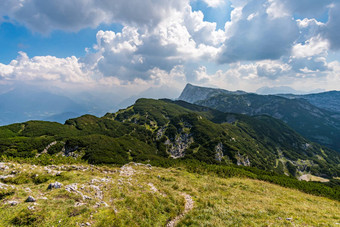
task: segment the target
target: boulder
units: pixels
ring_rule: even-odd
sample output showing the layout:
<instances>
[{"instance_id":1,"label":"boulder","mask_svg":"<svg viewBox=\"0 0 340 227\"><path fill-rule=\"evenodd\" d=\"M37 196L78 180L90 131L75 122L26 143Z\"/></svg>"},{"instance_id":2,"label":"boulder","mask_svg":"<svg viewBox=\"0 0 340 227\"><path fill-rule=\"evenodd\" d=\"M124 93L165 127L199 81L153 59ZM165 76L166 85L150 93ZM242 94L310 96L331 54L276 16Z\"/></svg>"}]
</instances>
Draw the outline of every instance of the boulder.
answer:
<instances>
[{"instance_id":1,"label":"boulder","mask_svg":"<svg viewBox=\"0 0 340 227\"><path fill-rule=\"evenodd\" d=\"M54 189L58 189L62 187L62 184L58 182L53 183L49 184L48 188L49 190Z\"/></svg>"},{"instance_id":2,"label":"boulder","mask_svg":"<svg viewBox=\"0 0 340 227\"><path fill-rule=\"evenodd\" d=\"M27 202L36 202L36 199L34 197L30 196L28 196L28 198L24 201Z\"/></svg>"}]
</instances>

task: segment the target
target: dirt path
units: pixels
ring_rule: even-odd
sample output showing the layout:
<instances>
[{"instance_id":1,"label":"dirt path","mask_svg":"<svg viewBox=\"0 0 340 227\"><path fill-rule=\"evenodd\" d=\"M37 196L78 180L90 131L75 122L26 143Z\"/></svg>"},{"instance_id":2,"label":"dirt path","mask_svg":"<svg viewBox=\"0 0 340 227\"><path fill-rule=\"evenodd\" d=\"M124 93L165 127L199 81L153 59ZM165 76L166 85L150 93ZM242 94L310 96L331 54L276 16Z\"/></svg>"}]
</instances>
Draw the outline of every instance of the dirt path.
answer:
<instances>
[{"instance_id":1,"label":"dirt path","mask_svg":"<svg viewBox=\"0 0 340 227\"><path fill-rule=\"evenodd\" d=\"M183 193L182 194L185 199L185 208L183 212L167 223L166 227L172 227L176 226L179 221L191 210L192 210L194 205L194 201L192 199L190 195Z\"/></svg>"}]
</instances>

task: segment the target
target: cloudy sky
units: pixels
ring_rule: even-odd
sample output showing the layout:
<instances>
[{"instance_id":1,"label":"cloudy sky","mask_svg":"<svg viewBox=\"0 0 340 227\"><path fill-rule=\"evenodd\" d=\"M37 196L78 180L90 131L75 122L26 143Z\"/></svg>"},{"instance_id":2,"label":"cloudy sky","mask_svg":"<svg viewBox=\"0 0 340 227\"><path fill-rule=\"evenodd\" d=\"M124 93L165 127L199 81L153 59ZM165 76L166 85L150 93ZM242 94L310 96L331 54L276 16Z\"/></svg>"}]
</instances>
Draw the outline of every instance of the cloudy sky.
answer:
<instances>
[{"instance_id":1,"label":"cloudy sky","mask_svg":"<svg viewBox=\"0 0 340 227\"><path fill-rule=\"evenodd\" d=\"M151 88L160 91L168 87L174 88L171 95L176 95L189 82L197 85L218 87L233 90L255 91L262 86L289 86L295 89L308 91L316 89L333 90L340 90L340 0L334 0L142 0L1 0L0 15L0 83L2 90L19 83L31 86L39 86L63 93L72 91L96 93L107 92L118 98L134 95Z\"/></svg>"}]
</instances>

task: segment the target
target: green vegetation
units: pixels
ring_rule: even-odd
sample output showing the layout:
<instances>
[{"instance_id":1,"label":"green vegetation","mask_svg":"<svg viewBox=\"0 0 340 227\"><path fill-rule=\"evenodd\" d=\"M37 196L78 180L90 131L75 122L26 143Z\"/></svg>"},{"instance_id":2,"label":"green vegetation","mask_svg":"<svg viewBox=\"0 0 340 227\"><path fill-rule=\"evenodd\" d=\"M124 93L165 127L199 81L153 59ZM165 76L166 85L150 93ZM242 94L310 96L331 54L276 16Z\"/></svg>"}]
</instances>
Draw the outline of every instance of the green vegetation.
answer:
<instances>
[{"instance_id":1,"label":"green vegetation","mask_svg":"<svg viewBox=\"0 0 340 227\"><path fill-rule=\"evenodd\" d=\"M333 199L339 199L339 186L333 181L328 184L301 182L296 180L297 176L308 173L313 175L330 179L340 176L340 157L339 153L311 142L305 139L282 122L267 116L250 117L243 115L226 113L180 101L141 99L132 106L113 114L107 114L101 118L89 115L66 121L64 125L56 123L35 121L0 127L0 153L3 161L12 161L43 165L80 163L98 164L111 164L122 165L131 161L138 162L149 162L156 166L171 167L184 165L187 171L195 173L212 173L222 177L245 177L274 183L286 187L294 188L312 194L326 196ZM4 180L11 184L40 184L50 181L49 177L42 175L36 177L20 175ZM169 156L177 157L176 161Z\"/></svg>"},{"instance_id":2,"label":"green vegetation","mask_svg":"<svg viewBox=\"0 0 340 227\"><path fill-rule=\"evenodd\" d=\"M226 94L222 93L218 90L214 91L211 91L206 99L195 102L196 104L212 108L224 112L240 113L249 115L250 116L263 115L268 115L281 120L285 122L296 131L308 139L326 146L339 152L340 152L340 122L337 113L331 112L314 106L304 99L292 99L271 95L241 94Z\"/></svg>"},{"instance_id":3,"label":"green vegetation","mask_svg":"<svg viewBox=\"0 0 340 227\"><path fill-rule=\"evenodd\" d=\"M0 226L77 226L91 224L91 226L164 226L176 217L183 213L178 220L178 226L202 225L211 226L254 226L263 225L286 226L316 226L321 225L332 226L339 222L340 216L340 202L321 197L314 196L259 180L250 179L265 173L264 171L247 167L233 167L210 165L197 162L173 160L175 167L163 168L131 164L121 168L110 166L94 166L86 164L79 165L63 165L37 166L29 164L12 162L2 163L10 168L1 173L7 175L14 171L20 176L32 172L36 175L47 176L50 180L38 184L34 182L31 174L25 176L30 179L26 184L14 185L15 189L0 199ZM58 189L48 189L48 185L57 181L61 183L62 187ZM184 195L188 195L194 204L189 209L185 208L188 201ZM37 201L33 203L24 202L28 196L33 196ZM70 186L77 189L70 191ZM12 205L14 200L16 204Z\"/></svg>"}]
</instances>

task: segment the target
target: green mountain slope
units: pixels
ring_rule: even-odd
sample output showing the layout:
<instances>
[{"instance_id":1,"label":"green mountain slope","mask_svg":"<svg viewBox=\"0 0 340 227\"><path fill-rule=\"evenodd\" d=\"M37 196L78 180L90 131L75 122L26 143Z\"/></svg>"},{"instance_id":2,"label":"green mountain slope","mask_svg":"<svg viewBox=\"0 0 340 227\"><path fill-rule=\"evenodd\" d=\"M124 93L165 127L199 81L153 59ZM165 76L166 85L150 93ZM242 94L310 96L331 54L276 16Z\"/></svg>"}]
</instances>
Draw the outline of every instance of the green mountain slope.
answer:
<instances>
[{"instance_id":1,"label":"green mountain slope","mask_svg":"<svg viewBox=\"0 0 340 227\"><path fill-rule=\"evenodd\" d=\"M107 114L105 117L124 122L133 122L152 130L158 142L162 142L158 149L164 154L169 154L176 158L180 157L197 159L209 163L221 162L252 166L282 173L296 175L296 171L301 173L310 171L314 174L322 172L328 176L338 172L339 154L331 150L310 142L295 132L282 122L266 116L250 117L238 114L229 114L180 101L173 102L169 100L157 100L139 99L133 107L111 114ZM333 167L323 168L330 165Z\"/></svg>"},{"instance_id":2,"label":"green mountain slope","mask_svg":"<svg viewBox=\"0 0 340 227\"><path fill-rule=\"evenodd\" d=\"M282 94L277 95L284 97L294 99L304 99L311 103L312 104L320 108L328 110L333 112L337 112L340 113L340 91L327 91L329 92L324 92L320 93L303 95Z\"/></svg>"},{"instance_id":3,"label":"green mountain slope","mask_svg":"<svg viewBox=\"0 0 340 227\"><path fill-rule=\"evenodd\" d=\"M231 94L223 93L218 89L210 89L206 98L199 96L200 92L203 88L190 85L191 86L186 87L179 99L186 101L183 97L190 96L192 100L196 100L195 103L199 105L210 107L225 112L241 113L252 116L261 115L268 115L283 121L299 133L310 140L326 146L340 152L340 114L321 109L311 104L307 101L303 99L290 99L282 97L270 95L242 94Z\"/></svg>"},{"instance_id":4,"label":"green mountain slope","mask_svg":"<svg viewBox=\"0 0 340 227\"><path fill-rule=\"evenodd\" d=\"M282 122L266 116L249 117L237 114L229 114L180 101L141 99L132 106L113 114L107 114L101 118L88 115L66 121L65 125L55 123L34 121L0 127L0 151L2 155L27 158L37 157L43 153L80 157L91 163L122 164L133 161L157 160L161 162L165 162L172 159L197 160L212 164L234 164L254 167L283 174L298 176L305 174L310 174L327 178L340 176L340 156L337 152L310 142L295 132Z\"/></svg>"}]
</instances>

